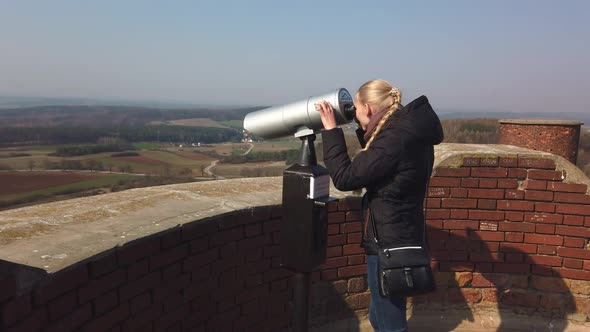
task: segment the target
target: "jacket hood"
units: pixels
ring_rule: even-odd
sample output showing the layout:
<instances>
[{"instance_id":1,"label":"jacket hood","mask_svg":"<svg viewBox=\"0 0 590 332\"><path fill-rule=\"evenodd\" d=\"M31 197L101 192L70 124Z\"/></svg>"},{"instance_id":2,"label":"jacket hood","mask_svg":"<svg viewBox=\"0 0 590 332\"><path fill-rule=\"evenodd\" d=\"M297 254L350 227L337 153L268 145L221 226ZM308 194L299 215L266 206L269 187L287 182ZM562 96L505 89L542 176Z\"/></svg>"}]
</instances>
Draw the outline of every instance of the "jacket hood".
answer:
<instances>
[{"instance_id":1,"label":"jacket hood","mask_svg":"<svg viewBox=\"0 0 590 332\"><path fill-rule=\"evenodd\" d=\"M437 115L431 106L426 96L421 96L414 100L410 103L393 113L389 121L388 127L403 131L409 136L408 138L413 139L434 145L439 144L443 141L444 135L441 123Z\"/></svg>"}]
</instances>

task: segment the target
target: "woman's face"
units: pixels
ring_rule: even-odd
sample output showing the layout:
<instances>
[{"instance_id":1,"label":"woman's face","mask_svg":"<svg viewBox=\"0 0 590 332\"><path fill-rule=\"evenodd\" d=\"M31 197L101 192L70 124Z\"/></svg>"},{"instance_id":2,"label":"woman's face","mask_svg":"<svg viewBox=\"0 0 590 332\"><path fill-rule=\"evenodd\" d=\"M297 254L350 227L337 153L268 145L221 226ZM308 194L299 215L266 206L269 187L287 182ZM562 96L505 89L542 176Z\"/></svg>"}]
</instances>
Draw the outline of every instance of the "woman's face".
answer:
<instances>
[{"instance_id":1,"label":"woman's face","mask_svg":"<svg viewBox=\"0 0 590 332\"><path fill-rule=\"evenodd\" d=\"M363 130L367 130L366 129L370 121L370 110L367 104L362 104L358 101L358 97L354 99L354 103L356 110L356 117Z\"/></svg>"}]
</instances>

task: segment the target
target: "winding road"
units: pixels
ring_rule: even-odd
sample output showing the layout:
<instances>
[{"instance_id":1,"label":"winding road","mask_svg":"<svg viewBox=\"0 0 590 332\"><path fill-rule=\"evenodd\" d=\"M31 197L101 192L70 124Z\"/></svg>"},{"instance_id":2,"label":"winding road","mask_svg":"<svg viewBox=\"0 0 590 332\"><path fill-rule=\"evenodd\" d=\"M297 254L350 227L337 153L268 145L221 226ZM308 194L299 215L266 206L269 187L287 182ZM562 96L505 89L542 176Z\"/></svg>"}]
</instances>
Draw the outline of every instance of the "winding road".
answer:
<instances>
[{"instance_id":1,"label":"winding road","mask_svg":"<svg viewBox=\"0 0 590 332\"><path fill-rule=\"evenodd\" d=\"M218 164L220 160L213 160L210 165L205 168L204 171L207 175L215 178L216 179L224 179L224 177L218 176L215 175L212 171L213 168ZM251 143L247 143L249 146L248 150L247 150L241 155L246 155L250 153L254 147L255 146Z\"/></svg>"}]
</instances>

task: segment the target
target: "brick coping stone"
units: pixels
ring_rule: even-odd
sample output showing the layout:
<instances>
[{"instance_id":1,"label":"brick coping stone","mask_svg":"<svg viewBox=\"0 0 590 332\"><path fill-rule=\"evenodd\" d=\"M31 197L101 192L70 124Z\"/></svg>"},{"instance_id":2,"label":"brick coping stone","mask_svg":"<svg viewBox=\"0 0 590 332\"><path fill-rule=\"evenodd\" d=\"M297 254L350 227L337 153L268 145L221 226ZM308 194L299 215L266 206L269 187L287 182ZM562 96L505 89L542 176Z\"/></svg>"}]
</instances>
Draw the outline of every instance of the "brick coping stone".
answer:
<instances>
[{"instance_id":1,"label":"brick coping stone","mask_svg":"<svg viewBox=\"0 0 590 332\"><path fill-rule=\"evenodd\" d=\"M511 124L534 125L543 125L548 126L552 125L561 126L579 126L584 124L583 122L570 120L562 120L540 119L500 119L498 123L505 124Z\"/></svg>"}]
</instances>

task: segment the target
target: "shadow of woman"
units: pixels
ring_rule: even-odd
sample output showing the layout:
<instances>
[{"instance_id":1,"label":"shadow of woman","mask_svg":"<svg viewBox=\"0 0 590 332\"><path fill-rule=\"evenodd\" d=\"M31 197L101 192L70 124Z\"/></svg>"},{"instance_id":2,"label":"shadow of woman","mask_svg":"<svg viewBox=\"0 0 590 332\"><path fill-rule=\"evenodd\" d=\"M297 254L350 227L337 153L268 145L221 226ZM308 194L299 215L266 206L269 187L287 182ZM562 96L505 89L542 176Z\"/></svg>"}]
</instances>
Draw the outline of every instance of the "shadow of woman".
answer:
<instances>
[{"instance_id":1,"label":"shadow of woman","mask_svg":"<svg viewBox=\"0 0 590 332\"><path fill-rule=\"evenodd\" d=\"M522 242L523 233L511 233L515 242L508 242L493 236L493 231L480 231L479 222L469 222L461 223L462 229L443 229L429 226L428 233L429 247L434 264L437 281L437 291L432 294L411 299L409 326L412 331L452 331L460 327L465 331L476 328L501 332L516 331L548 331L555 332L564 331L568 324L567 315L576 311L574 299L567 285L552 267L545 264L559 264L560 258L550 251L539 254L536 245L527 245ZM491 239L484 242L482 236ZM535 319L522 319L526 317Z\"/></svg>"}]
</instances>

